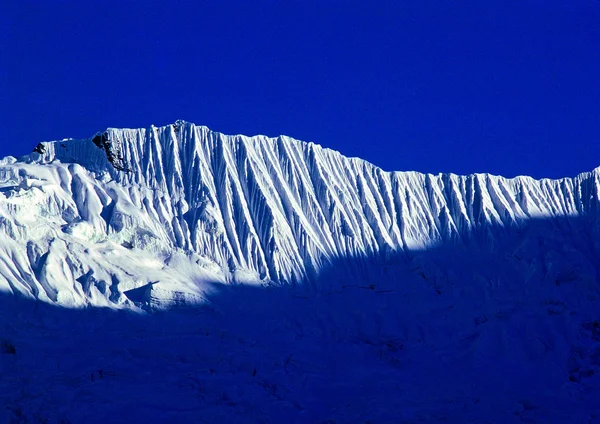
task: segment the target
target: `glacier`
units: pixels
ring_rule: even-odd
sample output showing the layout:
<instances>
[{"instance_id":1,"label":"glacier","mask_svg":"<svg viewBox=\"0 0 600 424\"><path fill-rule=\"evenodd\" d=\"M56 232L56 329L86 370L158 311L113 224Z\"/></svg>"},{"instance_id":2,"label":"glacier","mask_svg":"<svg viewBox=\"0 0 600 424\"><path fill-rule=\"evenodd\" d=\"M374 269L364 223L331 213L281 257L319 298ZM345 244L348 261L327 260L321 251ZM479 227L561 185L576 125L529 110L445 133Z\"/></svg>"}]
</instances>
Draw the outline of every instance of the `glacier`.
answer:
<instances>
[{"instance_id":1,"label":"glacier","mask_svg":"<svg viewBox=\"0 0 600 424\"><path fill-rule=\"evenodd\" d=\"M104 422L118 417L171 422L600 422L600 222L600 169L557 180L494 176L387 172L363 160L289 137L225 135L182 120L168 126L139 129L108 129L88 138L39 143L29 155L0 159L0 297L3 321L0 389L8 420L38 420ZM67 393L74 405L60 403Z\"/></svg>"}]
</instances>

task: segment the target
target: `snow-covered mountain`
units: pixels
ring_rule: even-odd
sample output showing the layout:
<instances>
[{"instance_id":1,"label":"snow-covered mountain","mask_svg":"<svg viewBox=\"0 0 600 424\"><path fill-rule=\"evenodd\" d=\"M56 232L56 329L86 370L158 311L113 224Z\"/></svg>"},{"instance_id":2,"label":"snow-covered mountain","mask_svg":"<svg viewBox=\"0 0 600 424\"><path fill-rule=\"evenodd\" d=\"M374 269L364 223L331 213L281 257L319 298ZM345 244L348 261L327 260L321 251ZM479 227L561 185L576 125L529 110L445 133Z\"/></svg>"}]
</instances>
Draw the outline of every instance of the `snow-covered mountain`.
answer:
<instances>
[{"instance_id":1,"label":"snow-covered mountain","mask_svg":"<svg viewBox=\"0 0 600 424\"><path fill-rule=\"evenodd\" d=\"M502 234L516 230L531 220L596 216L600 194L600 168L573 178L535 180L526 176L510 179L484 174L466 176L421 174L414 172L386 172L363 160L345 157L335 151L287 137L229 136L181 120L171 125L141 129L109 129L89 139L41 142L29 156L3 159L0 163L0 290L70 305L94 304L115 306L130 302L201 301L207 282L296 283L308 282L318 290L325 274L330 280L367 279L370 272L405 260L411 253L444 245L463 245L478 232L477 243L489 246Z\"/></svg>"},{"instance_id":2,"label":"snow-covered mountain","mask_svg":"<svg viewBox=\"0 0 600 424\"><path fill-rule=\"evenodd\" d=\"M89 139L41 142L29 156L0 160L0 325L0 422L136 422L327 423L503 422L595 423L600 421L600 168L573 178L535 180L526 176L510 179L482 174L467 176L385 172L370 164L315 145L288 138L228 136L180 120L172 125L142 129L109 129Z\"/></svg>"}]
</instances>

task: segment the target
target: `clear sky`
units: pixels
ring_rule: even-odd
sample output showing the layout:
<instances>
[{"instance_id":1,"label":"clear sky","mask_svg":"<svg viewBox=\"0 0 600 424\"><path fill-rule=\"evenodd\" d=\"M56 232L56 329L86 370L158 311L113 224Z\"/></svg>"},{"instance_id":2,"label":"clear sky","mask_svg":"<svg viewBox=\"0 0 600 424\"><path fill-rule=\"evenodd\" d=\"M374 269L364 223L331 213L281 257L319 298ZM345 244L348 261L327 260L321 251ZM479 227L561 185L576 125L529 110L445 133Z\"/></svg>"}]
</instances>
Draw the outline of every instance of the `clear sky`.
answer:
<instances>
[{"instance_id":1,"label":"clear sky","mask_svg":"<svg viewBox=\"0 0 600 424\"><path fill-rule=\"evenodd\" d=\"M4 0L0 4L0 156L27 154L39 141L71 137L87 137L107 127L144 127L167 124L181 118L226 133L289 135L341 151L345 155L362 157L387 170L466 173L487 172L509 176L520 174L554 177L573 175L600 166L600 0L441 1L223 1L38 1Z\"/></svg>"}]
</instances>

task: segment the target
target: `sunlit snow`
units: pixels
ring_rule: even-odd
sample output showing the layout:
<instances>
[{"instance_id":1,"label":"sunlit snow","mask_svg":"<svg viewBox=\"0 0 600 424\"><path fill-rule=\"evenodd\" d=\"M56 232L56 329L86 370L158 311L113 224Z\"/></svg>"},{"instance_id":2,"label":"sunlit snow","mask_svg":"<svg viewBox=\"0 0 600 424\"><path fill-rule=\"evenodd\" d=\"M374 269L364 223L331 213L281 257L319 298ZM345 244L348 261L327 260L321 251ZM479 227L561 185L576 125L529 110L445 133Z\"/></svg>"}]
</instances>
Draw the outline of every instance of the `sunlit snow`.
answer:
<instances>
[{"instance_id":1,"label":"sunlit snow","mask_svg":"<svg viewBox=\"0 0 600 424\"><path fill-rule=\"evenodd\" d=\"M0 389L6 422L274 422L321 423L390 422L600 422L600 203L600 169L559 180L403 172L388 173L360 159L287 137L227 136L180 120L172 125L142 129L109 129L89 139L40 143L31 155L0 160L0 345Z\"/></svg>"}]
</instances>

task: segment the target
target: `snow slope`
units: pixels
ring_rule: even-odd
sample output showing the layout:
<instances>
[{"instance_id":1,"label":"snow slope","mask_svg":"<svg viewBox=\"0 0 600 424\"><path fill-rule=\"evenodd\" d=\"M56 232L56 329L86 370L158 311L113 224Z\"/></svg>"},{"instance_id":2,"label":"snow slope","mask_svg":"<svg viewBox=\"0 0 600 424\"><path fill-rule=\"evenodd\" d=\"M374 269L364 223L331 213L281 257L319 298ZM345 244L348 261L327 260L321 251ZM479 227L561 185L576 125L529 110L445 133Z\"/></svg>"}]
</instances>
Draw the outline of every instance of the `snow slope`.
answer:
<instances>
[{"instance_id":1,"label":"snow slope","mask_svg":"<svg viewBox=\"0 0 600 424\"><path fill-rule=\"evenodd\" d=\"M98 422L367 423L463 422L484 423L554 422L600 423L600 225L599 221L600 169L562 180L507 179L489 175L427 175L411 172L388 173L360 159L351 159L317 145L286 138L227 136L180 120L171 126L145 129L110 129L89 139L40 143L28 157L2 159L0 168L0 322L0 396L7 422Z\"/></svg>"},{"instance_id":2,"label":"snow slope","mask_svg":"<svg viewBox=\"0 0 600 424\"><path fill-rule=\"evenodd\" d=\"M142 129L109 129L91 139L41 143L32 154L17 161L7 157L0 166L0 236L5 240L0 268L0 290L72 305L120 305L128 299L122 293L153 283L146 292L170 302L174 299L200 300L205 287L202 281L269 283L317 282L323 271L344 258L361 258L381 265L406 252L457 242L477 230L491 231L488 244L501 229L516 227L531 219L586 216L597 212L600 189L600 169L570 179L537 181L526 177L509 179L488 175L426 175L413 172L388 173L360 159L346 158L332 150L282 136L277 138L228 136L180 120L172 125ZM352 275L363 275L371 268L353 260Z\"/></svg>"}]
</instances>

